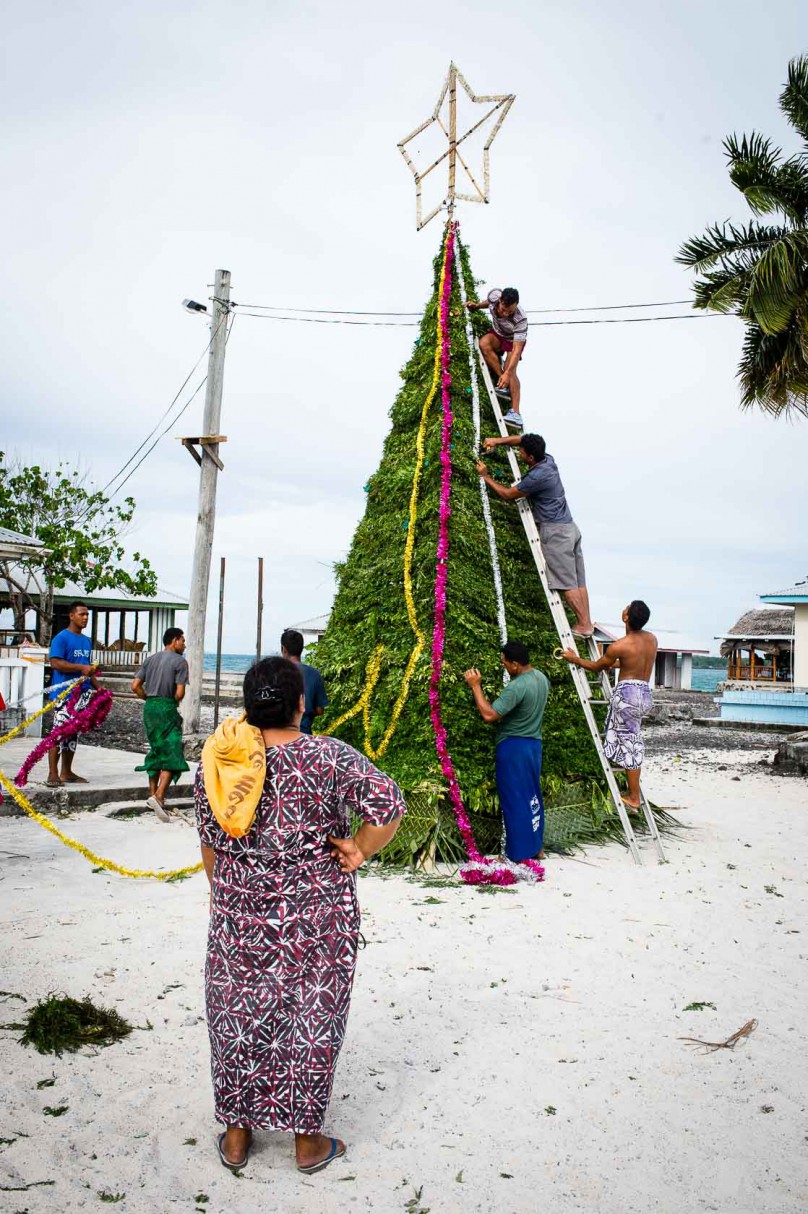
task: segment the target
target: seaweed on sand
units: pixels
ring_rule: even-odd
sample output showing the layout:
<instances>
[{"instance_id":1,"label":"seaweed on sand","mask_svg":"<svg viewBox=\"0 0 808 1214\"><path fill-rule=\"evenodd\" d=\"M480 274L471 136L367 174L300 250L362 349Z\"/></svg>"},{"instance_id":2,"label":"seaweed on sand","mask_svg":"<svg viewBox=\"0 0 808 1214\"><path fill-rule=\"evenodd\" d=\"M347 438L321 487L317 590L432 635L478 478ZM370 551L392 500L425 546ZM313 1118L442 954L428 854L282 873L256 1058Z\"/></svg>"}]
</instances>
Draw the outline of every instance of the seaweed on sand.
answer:
<instances>
[{"instance_id":1,"label":"seaweed on sand","mask_svg":"<svg viewBox=\"0 0 808 1214\"><path fill-rule=\"evenodd\" d=\"M51 1053L60 1056L63 1051L75 1052L85 1045L107 1045L128 1035L133 1027L113 1009L106 1009L94 1005L88 995L81 1000L51 993L32 1008L25 1017L21 1044L32 1045L40 1054Z\"/></svg>"}]
</instances>

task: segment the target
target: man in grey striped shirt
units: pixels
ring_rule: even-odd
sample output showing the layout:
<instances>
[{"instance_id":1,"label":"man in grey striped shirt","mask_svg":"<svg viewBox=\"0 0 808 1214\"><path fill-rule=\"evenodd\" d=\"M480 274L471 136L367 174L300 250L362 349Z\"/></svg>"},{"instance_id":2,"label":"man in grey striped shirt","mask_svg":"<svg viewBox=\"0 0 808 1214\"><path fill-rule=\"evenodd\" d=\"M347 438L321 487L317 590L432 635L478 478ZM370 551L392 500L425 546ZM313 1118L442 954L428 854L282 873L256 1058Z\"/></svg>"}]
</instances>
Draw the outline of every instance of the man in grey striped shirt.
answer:
<instances>
[{"instance_id":1,"label":"man in grey striped shirt","mask_svg":"<svg viewBox=\"0 0 808 1214\"><path fill-rule=\"evenodd\" d=\"M508 287L503 290L498 288L490 290L485 300L477 302L468 301L467 306L472 311L488 308L492 327L480 340L480 348L491 373L497 396L511 407L504 419L507 424L521 428L523 423L519 410L521 387L516 368L523 355L528 333L528 322L526 314L519 308L519 293L514 287ZM507 357L503 368L501 360L503 353Z\"/></svg>"}]
</instances>

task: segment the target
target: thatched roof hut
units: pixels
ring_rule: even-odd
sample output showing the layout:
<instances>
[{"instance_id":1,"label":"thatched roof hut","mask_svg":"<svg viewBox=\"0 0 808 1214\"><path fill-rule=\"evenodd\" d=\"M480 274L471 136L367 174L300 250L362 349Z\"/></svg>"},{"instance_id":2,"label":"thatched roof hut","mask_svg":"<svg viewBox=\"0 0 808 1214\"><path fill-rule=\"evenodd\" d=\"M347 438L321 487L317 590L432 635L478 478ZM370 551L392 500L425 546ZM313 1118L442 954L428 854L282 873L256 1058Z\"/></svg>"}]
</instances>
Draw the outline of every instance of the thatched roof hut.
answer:
<instances>
[{"instance_id":1,"label":"thatched roof hut","mask_svg":"<svg viewBox=\"0 0 808 1214\"><path fill-rule=\"evenodd\" d=\"M721 656L728 659L737 649L754 647L758 652L770 653L781 652L790 652L793 643L794 625L794 608L784 606L769 608L758 608L747 611L722 639Z\"/></svg>"}]
</instances>

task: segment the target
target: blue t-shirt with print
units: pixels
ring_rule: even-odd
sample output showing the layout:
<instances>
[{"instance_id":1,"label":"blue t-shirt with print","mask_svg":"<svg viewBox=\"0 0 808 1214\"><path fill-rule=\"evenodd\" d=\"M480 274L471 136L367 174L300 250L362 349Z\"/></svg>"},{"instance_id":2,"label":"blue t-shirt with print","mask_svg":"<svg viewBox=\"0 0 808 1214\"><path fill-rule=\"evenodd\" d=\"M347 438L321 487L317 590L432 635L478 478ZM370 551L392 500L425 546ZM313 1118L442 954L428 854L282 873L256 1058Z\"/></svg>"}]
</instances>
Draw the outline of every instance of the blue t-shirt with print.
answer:
<instances>
[{"instance_id":1,"label":"blue t-shirt with print","mask_svg":"<svg viewBox=\"0 0 808 1214\"><path fill-rule=\"evenodd\" d=\"M81 665L91 665L92 644L91 639L79 633L75 633L68 629L64 629L53 638L50 648L50 657ZM53 669L51 685L47 695L52 699L62 690L65 683L73 681L78 676ZM82 685L82 691L90 689L91 685L88 678Z\"/></svg>"}]
</instances>

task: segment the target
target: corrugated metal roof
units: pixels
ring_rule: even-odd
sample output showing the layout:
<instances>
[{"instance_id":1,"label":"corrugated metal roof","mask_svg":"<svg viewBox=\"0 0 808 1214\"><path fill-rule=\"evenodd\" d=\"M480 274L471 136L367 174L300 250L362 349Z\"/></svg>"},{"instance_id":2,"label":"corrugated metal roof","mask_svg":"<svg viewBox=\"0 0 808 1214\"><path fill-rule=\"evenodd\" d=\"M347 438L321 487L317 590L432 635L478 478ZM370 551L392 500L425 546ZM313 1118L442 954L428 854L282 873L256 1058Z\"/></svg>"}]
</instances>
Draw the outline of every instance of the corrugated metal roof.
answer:
<instances>
[{"instance_id":1,"label":"corrugated metal roof","mask_svg":"<svg viewBox=\"0 0 808 1214\"><path fill-rule=\"evenodd\" d=\"M782 599L804 598L808 601L808 577L783 590L768 592L759 596L762 601L775 601Z\"/></svg>"},{"instance_id":2,"label":"corrugated metal roof","mask_svg":"<svg viewBox=\"0 0 808 1214\"><path fill-rule=\"evenodd\" d=\"M329 618L329 614L327 613L302 622L289 625L286 627L302 632L324 631L328 624Z\"/></svg>"},{"instance_id":3,"label":"corrugated metal roof","mask_svg":"<svg viewBox=\"0 0 808 1214\"><path fill-rule=\"evenodd\" d=\"M136 596L122 589L113 588L87 593L79 583L69 582L54 593L54 602L58 605L63 605L77 599L84 600L89 607L102 609L139 610L146 610L164 607L176 610L188 610L187 599L158 588L154 597ZM4 578L0 577L0 598L8 596L8 585ZM35 583L29 578L27 585L31 588L32 596L36 601L38 595Z\"/></svg>"},{"instance_id":4,"label":"corrugated metal roof","mask_svg":"<svg viewBox=\"0 0 808 1214\"><path fill-rule=\"evenodd\" d=\"M6 527L0 526L0 543L31 547L43 547L43 543L34 537L18 533Z\"/></svg>"}]
</instances>

